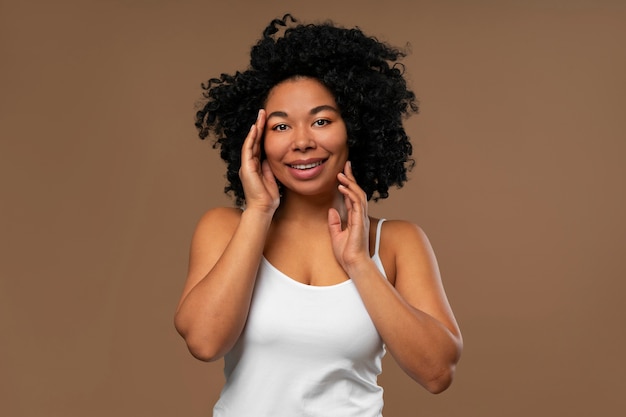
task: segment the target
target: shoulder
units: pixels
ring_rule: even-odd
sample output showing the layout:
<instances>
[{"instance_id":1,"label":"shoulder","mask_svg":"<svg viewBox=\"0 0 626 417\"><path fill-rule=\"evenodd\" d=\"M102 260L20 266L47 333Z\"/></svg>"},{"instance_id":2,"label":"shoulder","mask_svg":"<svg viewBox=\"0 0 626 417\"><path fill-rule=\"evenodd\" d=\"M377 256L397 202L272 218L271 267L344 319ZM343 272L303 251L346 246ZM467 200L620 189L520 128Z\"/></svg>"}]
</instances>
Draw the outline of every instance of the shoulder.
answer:
<instances>
[{"instance_id":1,"label":"shoulder","mask_svg":"<svg viewBox=\"0 0 626 417\"><path fill-rule=\"evenodd\" d=\"M205 212L200 219L198 223L198 227L215 226L221 225L226 226L233 224L236 226L241 218L242 210L238 208L230 207L216 207Z\"/></svg>"},{"instance_id":2,"label":"shoulder","mask_svg":"<svg viewBox=\"0 0 626 417\"><path fill-rule=\"evenodd\" d=\"M382 224L381 235L381 243L384 243L391 247L395 247L402 248L407 241L419 245L428 244L428 239L425 233L421 227L411 222L403 220L387 220Z\"/></svg>"},{"instance_id":3,"label":"shoulder","mask_svg":"<svg viewBox=\"0 0 626 417\"><path fill-rule=\"evenodd\" d=\"M430 242L426 234L422 228L416 224L402 220L389 220L384 223L381 233L381 246L384 244L394 251L397 263L402 260L402 256L409 255L424 260L432 258L434 256Z\"/></svg>"},{"instance_id":4,"label":"shoulder","mask_svg":"<svg viewBox=\"0 0 626 417\"><path fill-rule=\"evenodd\" d=\"M427 235L419 225L405 220L386 220L382 225L380 239L380 255L386 265L394 272L392 282L396 282L396 277L407 269L418 270L424 269L431 270L436 264L434 253Z\"/></svg>"},{"instance_id":5,"label":"shoulder","mask_svg":"<svg viewBox=\"0 0 626 417\"><path fill-rule=\"evenodd\" d=\"M228 207L217 207L209 210L202 215L197 224L194 234L193 242L196 244L206 240L211 240L217 243L221 240L229 240L240 221L242 210L238 208Z\"/></svg>"},{"instance_id":6,"label":"shoulder","mask_svg":"<svg viewBox=\"0 0 626 417\"><path fill-rule=\"evenodd\" d=\"M192 238L190 252L188 277L192 282L196 282L204 276L213 266L217 261L229 243L239 223L242 210L235 208L220 207L208 210L200 219L198 222Z\"/></svg>"}]
</instances>

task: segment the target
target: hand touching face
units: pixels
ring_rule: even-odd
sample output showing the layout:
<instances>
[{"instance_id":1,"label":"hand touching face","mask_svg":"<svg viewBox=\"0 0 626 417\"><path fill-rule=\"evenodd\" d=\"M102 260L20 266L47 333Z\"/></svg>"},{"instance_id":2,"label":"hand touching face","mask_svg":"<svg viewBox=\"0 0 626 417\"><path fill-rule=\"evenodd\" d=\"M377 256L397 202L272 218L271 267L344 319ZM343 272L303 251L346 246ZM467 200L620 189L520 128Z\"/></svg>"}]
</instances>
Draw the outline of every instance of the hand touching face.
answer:
<instances>
[{"instance_id":1,"label":"hand touching face","mask_svg":"<svg viewBox=\"0 0 626 417\"><path fill-rule=\"evenodd\" d=\"M265 107L267 118L265 128L264 147L270 169L276 177L285 187L285 192L294 192L306 195L313 195L325 193L336 193L337 176L343 169L348 157L347 130L339 109L332 94L323 84L313 78L300 77L286 80L276 86L270 91Z\"/></svg>"},{"instance_id":2,"label":"hand touching face","mask_svg":"<svg viewBox=\"0 0 626 417\"><path fill-rule=\"evenodd\" d=\"M275 211L279 204L280 199L278 187L274 176L267 161L261 161L261 154L262 138L266 117L264 110L260 110L256 122L252 125L244 142L242 149L242 156L241 167L239 172L246 198L246 209L253 209L258 208L267 213L271 214Z\"/></svg>"}]
</instances>

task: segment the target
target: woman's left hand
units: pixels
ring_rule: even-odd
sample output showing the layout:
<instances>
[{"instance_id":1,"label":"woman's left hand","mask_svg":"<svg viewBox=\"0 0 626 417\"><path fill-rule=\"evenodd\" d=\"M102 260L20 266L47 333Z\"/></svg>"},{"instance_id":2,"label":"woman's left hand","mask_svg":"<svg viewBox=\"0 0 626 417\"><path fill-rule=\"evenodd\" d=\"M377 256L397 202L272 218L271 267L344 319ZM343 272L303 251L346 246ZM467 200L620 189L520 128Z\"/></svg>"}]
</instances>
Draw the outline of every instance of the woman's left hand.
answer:
<instances>
[{"instance_id":1,"label":"woman's left hand","mask_svg":"<svg viewBox=\"0 0 626 417\"><path fill-rule=\"evenodd\" d=\"M342 194L347 214L346 225L343 229L341 217L337 209L331 208L328 215L329 228L333 250L337 260L346 272L350 275L350 269L361 262L370 260L369 245L369 228L370 224L367 211L368 203L366 194L358 185L353 174L351 165L349 161L345 165L344 173L338 174L339 185L338 190Z\"/></svg>"}]
</instances>

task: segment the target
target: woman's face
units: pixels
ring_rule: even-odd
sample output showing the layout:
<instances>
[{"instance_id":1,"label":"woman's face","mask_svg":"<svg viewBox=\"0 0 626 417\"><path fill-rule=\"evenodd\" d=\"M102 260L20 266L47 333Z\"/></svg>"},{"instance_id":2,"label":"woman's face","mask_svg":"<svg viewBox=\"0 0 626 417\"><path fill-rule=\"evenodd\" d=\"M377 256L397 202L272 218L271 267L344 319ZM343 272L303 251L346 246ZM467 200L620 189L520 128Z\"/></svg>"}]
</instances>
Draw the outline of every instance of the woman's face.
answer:
<instances>
[{"instance_id":1,"label":"woman's face","mask_svg":"<svg viewBox=\"0 0 626 417\"><path fill-rule=\"evenodd\" d=\"M336 192L337 174L342 172L348 157L347 136L346 127L332 93L320 82L312 78L298 77L281 82L270 91L265 106L267 117L265 130L264 147L268 163L275 176L286 188L286 192L290 191L305 195L313 195L330 192Z\"/></svg>"}]
</instances>

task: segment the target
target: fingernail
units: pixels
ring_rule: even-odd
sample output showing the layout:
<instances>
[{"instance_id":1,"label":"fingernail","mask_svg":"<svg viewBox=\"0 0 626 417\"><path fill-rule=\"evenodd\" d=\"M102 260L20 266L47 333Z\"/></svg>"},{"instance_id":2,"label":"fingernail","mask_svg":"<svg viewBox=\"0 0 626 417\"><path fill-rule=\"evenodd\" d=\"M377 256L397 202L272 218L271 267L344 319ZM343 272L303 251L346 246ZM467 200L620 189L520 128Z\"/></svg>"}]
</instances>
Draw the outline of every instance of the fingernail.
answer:
<instances>
[{"instance_id":1,"label":"fingernail","mask_svg":"<svg viewBox=\"0 0 626 417\"><path fill-rule=\"evenodd\" d=\"M262 109L259 109L257 116L257 119L255 120L259 121L260 120L261 112Z\"/></svg>"}]
</instances>

